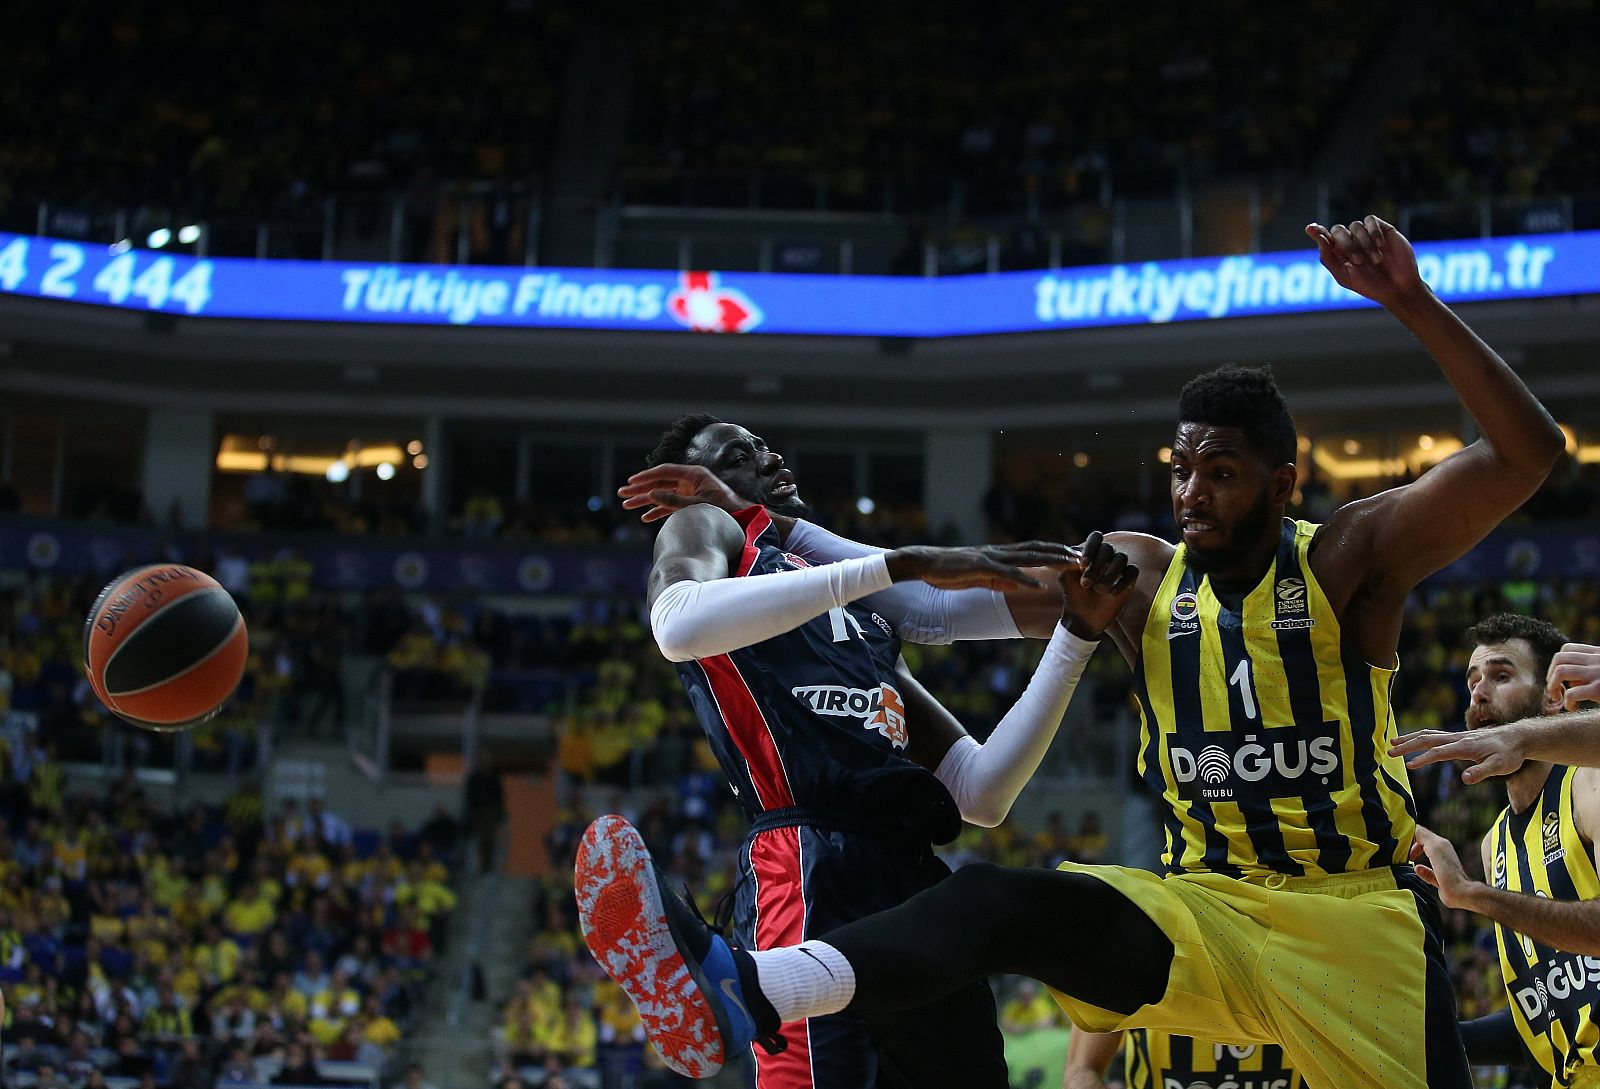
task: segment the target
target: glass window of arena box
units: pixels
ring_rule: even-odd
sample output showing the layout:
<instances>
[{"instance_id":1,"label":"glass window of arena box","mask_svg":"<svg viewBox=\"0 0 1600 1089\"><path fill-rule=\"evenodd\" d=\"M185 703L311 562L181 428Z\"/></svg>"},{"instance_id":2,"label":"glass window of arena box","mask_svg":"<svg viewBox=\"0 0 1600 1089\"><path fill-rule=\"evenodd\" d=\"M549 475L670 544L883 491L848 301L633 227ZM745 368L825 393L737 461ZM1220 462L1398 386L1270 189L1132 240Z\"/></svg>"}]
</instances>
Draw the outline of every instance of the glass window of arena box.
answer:
<instances>
[{"instance_id":1,"label":"glass window of arena box","mask_svg":"<svg viewBox=\"0 0 1600 1089\"><path fill-rule=\"evenodd\" d=\"M419 423L376 423L269 421L255 420L247 424L220 420L212 481L211 523L215 528L284 531L325 531L395 535L421 532L427 525L421 506L424 476L432 466Z\"/></svg>"},{"instance_id":2,"label":"glass window of arena box","mask_svg":"<svg viewBox=\"0 0 1600 1089\"><path fill-rule=\"evenodd\" d=\"M10 513L132 523L164 513L146 511L140 486L147 411L138 406L8 393L0 410L0 515Z\"/></svg>"}]
</instances>

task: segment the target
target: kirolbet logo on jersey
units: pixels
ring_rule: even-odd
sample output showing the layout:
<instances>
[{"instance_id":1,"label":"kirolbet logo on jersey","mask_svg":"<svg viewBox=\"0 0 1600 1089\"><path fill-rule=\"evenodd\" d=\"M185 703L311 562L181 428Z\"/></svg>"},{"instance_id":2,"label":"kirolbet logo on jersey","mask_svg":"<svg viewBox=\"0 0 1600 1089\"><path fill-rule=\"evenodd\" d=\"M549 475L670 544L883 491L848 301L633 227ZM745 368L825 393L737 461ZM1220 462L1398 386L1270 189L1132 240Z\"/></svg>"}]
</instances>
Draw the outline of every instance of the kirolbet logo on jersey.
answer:
<instances>
[{"instance_id":1,"label":"kirolbet logo on jersey","mask_svg":"<svg viewBox=\"0 0 1600 1089\"><path fill-rule=\"evenodd\" d=\"M830 685L800 686L792 689L792 694L814 712L825 716L861 719L864 728L878 731L897 748L905 748L907 741L905 707L902 697L894 687L886 683L869 690Z\"/></svg>"},{"instance_id":2,"label":"kirolbet logo on jersey","mask_svg":"<svg viewBox=\"0 0 1600 1089\"><path fill-rule=\"evenodd\" d=\"M1177 743L1178 738L1168 737L1168 756L1179 796L1187 800L1228 801L1242 796L1252 798L1298 797L1313 789L1335 790L1342 787L1337 722L1326 722L1314 727L1286 726L1237 736L1230 734L1203 735L1206 744L1195 746Z\"/></svg>"},{"instance_id":3,"label":"kirolbet logo on jersey","mask_svg":"<svg viewBox=\"0 0 1600 1089\"><path fill-rule=\"evenodd\" d=\"M1520 1012L1535 1031L1544 1033L1558 1017L1558 1009L1563 1006L1575 1013L1581 1008L1600 1001L1600 958L1552 950L1550 959L1539 963L1518 974L1510 988Z\"/></svg>"},{"instance_id":4,"label":"kirolbet logo on jersey","mask_svg":"<svg viewBox=\"0 0 1600 1089\"><path fill-rule=\"evenodd\" d=\"M1309 614L1306 583L1301 579L1290 577L1278 580L1274 593L1275 618L1269 625L1274 630L1289 630L1308 629L1315 626L1315 620Z\"/></svg>"}]
</instances>

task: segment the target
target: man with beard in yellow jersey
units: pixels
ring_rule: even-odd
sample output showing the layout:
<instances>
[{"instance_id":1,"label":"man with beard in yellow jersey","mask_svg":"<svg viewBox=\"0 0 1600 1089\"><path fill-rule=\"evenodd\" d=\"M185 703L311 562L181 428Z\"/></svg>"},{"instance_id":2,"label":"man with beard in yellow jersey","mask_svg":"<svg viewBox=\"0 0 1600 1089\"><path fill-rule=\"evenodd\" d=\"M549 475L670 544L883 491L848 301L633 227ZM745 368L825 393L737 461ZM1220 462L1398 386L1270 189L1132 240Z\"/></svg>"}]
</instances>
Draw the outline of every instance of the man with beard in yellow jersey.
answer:
<instances>
[{"instance_id":1,"label":"man with beard in yellow jersey","mask_svg":"<svg viewBox=\"0 0 1600 1089\"><path fill-rule=\"evenodd\" d=\"M1061 1089L1105 1089L1104 1075L1120 1050L1124 1057L1123 1083L1126 1089L1304 1089L1304 1081L1287 1066L1281 1047L1274 1045L1236 1045L1204 1041L1143 1029L1131 1029L1126 1031L1100 1034L1076 1030L1070 1040Z\"/></svg>"},{"instance_id":2,"label":"man with beard in yellow jersey","mask_svg":"<svg viewBox=\"0 0 1600 1089\"><path fill-rule=\"evenodd\" d=\"M1554 762L1553 755L1600 765L1600 745L1590 738L1586 752L1541 753L1538 743L1523 748L1524 757L1503 779L1509 802L1481 843L1483 867L1492 884L1468 878L1451 843L1422 827L1414 854L1428 856L1418 873L1438 888L1444 904L1478 913L1494 921L1509 1008L1461 1026L1473 1062L1519 1062L1524 1047L1550 1076L1552 1086L1600 1086L1600 886L1594 849L1600 829L1600 770ZM1563 685L1546 683L1566 639L1552 624L1526 617L1501 613L1478 624L1466 633L1473 647L1466 676L1470 700L1465 722L1471 738L1435 730L1407 737L1395 746L1421 764L1468 758L1476 765L1504 738L1526 730L1525 720L1558 714L1563 705ZM1582 714L1549 721L1546 736L1580 736ZM1600 721L1590 721L1582 733L1595 734Z\"/></svg>"},{"instance_id":3,"label":"man with beard in yellow jersey","mask_svg":"<svg viewBox=\"0 0 1600 1089\"><path fill-rule=\"evenodd\" d=\"M782 1020L907 1008L994 973L1026 974L1051 986L1076 1026L1097 1032L1139 1027L1236 1043L1276 1044L1311 1086L1462 1089L1470 1085L1431 894L1408 863L1415 820L1404 763L1387 751L1395 733L1389 695L1407 595L1422 579L1459 558L1533 494L1564 450L1564 435L1514 372L1438 299L1421 280L1409 241L1376 216L1333 228L1307 227L1336 282L1382 305L1418 339L1448 378L1481 436L1407 485L1340 507L1320 526L1284 517L1297 482L1295 424L1268 371L1228 367L1194 379L1179 395L1170 495L1180 543L1134 533L1107 536L1141 575L1106 630L1131 665L1144 728L1139 767L1166 802L1165 877L1128 867L1067 864L1055 871L972 864L894 908L845 923L816 940L749 952L707 930L663 892L639 833L619 818L603 817L586 833L577 864L579 896L605 908L583 917L591 948L614 979L674 981L672 1030L739 1051ZM638 1000L657 1006L658 994L638 986Z\"/></svg>"}]
</instances>

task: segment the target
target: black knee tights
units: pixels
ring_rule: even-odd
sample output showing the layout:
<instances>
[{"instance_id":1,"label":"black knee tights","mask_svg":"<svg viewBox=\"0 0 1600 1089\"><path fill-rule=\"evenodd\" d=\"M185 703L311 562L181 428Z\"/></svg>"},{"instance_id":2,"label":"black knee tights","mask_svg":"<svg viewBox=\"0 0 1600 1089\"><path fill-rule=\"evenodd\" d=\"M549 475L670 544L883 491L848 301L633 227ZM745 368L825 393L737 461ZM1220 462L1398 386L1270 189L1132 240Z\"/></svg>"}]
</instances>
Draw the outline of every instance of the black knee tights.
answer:
<instances>
[{"instance_id":1,"label":"black knee tights","mask_svg":"<svg viewBox=\"0 0 1600 1089\"><path fill-rule=\"evenodd\" d=\"M914 1007L934 1000L965 984L995 974L1023 974L1100 1008L1126 1014L1159 999L1165 990L1173 953L1173 943L1131 900L1100 880L1078 873L977 864L963 867L946 880L894 908L844 925L820 937L845 955L856 973L857 991L850 1008L862 1012Z\"/></svg>"}]
</instances>

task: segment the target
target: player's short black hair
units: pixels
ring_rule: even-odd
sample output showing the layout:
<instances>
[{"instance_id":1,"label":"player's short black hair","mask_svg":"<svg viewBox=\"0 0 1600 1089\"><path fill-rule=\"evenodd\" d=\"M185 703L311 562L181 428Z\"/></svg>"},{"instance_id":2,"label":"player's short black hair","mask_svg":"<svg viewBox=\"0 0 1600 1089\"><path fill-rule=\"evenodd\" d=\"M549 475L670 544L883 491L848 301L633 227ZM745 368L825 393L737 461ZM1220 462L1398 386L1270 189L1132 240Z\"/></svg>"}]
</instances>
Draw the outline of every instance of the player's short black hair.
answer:
<instances>
[{"instance_id":1,"label":"player's short black hair","mask_svg":"<svg viewBox=\"0 0 1600 1089\"><path fill-rule=\"evenodd\" d=\"M688 448L698 434L708 426L724 422L719 418L707 413L693 413L682 415L673 420L661 435L656 446L645 458L646 468L662 464L683 464L688 462Z\"/></svg>"},{"instance_id":2,"label":"player's short black hair","mask_svg":"<svg viewBox=\"0 0 1600 1089\"><path fill-rule=\"evenodd\" d=\"M1275 382L1270 366L1252 368L1230 365L1212 370L1189 381L1180 392L1178 412L1180 422L1202 423L1241 429L1250 443L1275 466L1296 461L1297 433L1291 414Z\"/></svg>"},{"instance_id":3,"label":"player's short black hair","mask_svg":"<svg viewBox=\"0 0 1600 1089\"><path fill-rule=\"evenodd\" d=\"M1540 679L1547 675L1552 658L1569 640L1565 633L1547 621L1512 613L1500 613L1486 618L1466 630L1465 635L1471 647L1502 643L1515 639L1524 640L1533 650Z\"/></svg>"}]
</instances>

